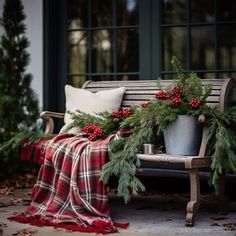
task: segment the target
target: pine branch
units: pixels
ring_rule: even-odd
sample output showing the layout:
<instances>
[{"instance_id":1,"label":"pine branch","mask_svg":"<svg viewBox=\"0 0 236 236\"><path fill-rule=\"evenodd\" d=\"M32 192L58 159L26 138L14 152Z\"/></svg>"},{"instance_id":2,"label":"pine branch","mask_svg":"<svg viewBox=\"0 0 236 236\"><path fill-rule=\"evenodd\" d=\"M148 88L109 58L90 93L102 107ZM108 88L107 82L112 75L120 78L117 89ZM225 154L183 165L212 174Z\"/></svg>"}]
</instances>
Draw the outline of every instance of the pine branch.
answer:
<instances>
[{"instance_id":1,"label":"pine branch","mask_svg":"<svg viewBox=\"0 0 236 236\"><path fill-rule=\"evenodd\" d=\"M138 191L142 191L145 189L143 185L135 175L136 168L140 166L140 162L137 158L136 154L140 151L144 143L150 142L153 135L153 127L146 127L144 128L140 126L133 129L133 134L126 139L122 140L112 141L110 145L110 161L103 166L100 178L106 184L111 176L116 176L119 178L118 185L118 196L122 196L127 204L130 199L131 194L136 195ZM133 119L129 119L129 123L134 124L130 121Z\"/></svg>"},{"instance_id":2,"label":"pine branch","mask_svg":"<svg viewBox=\"0 0 236 236\"><path fill-rule=\"evenodd\" d=\"M55 135L51 134L48 134L44 132L34 131L27 130L23 130L23 131L12 134L12 138L4 142L0 143L0 153L4 153L7 149L8 153L10 150L15 153L18 153L18 149L24 140L28 140L33 143L38 141L43 138L49 137L53 137Z\"/></svg>"},{"instance_id":3,"label":"pine branch","mask_svg":"<svg viewBox=\"0 0 236 236\"><path fill-rule=\"evenodd\" d=\"M235 113L236 115L235 109L230 110L223 113L218 110L214 109L212 112L209 122L209 128L207 142L209 146L209 154L212 158L212 162L211 166L212 172L209 180L209 184L214 186L216 192L220 191L219 190L219 179L221 174L231 172L236 173L236 142L235 144L236 136L236 131L231 127L236 125L236 118Z\"/></svg>"}]
</instances>

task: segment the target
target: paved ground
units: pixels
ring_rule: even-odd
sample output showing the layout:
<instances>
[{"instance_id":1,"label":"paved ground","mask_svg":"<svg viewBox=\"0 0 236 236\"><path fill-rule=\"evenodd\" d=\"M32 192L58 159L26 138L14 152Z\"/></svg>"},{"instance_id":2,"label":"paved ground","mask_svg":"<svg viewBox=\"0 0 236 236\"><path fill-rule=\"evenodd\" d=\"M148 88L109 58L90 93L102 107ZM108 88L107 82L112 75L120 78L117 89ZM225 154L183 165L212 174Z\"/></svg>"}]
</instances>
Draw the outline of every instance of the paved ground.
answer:
<instances>
[{"instance_id":1,"label":"paved ground","mask_svg":"<svg viewBox=\"0 0 236 236\"><path fill-rule=\"evenodd\" d=\"M119 230L119 232L111 235L124 236L146 236L144 235L155 236L190 235L194 235L198 236L203 235L214 235L218 236L229 235L236 235L236 202L230 202L230 212L225 215L221 215L215 210L215 206L207 207L203 205L200 209L196 221L196 225L193 227L184 227L185 219L185 204L189 197L184 194L164 194L154 195L150 195L133 198L129 204L125 205L122 199L115 196L110 196L111 215L114 220L118 222L129 222L130 224L129 228ZM0 229L2 229L1 236L8 236L13 235L28 236L31 234L21 234L16 232L22 231L23 229L35 236L57 235L68 236L79 235L94 236L94 234L67 231L63 229L55 229L51 227L35 227L25 224L21 224L8 221L7 218L17 212L23 211L28 203L29 201L28 190L17 190L12 193L7 194L9 195L0 195L0 199L2 203L0 210Z\"/></svg>"}]
</instances>

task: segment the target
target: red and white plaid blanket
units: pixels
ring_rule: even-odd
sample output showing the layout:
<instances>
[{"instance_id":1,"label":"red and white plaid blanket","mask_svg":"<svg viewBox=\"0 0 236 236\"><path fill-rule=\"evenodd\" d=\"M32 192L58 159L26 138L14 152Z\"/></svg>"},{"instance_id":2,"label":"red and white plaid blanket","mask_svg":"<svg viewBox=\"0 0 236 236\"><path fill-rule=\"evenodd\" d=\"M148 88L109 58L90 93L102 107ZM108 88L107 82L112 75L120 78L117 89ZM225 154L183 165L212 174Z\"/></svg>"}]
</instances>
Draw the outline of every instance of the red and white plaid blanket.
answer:
<instances>
[{"instance_id":1,"label":"red and white plaid blanket","mask_svg":"<svg viewBox=\"0 0 236 236\"><path fill-rule=\"evenodd\" d=\"M116 226L126 228L128 224L120 224L112 222L109 215L107 188L99 179L102 166L108 159L108 142L114 136L110 136L104 140L91 142L86 138L79 136L74 136L70 134L60 134L51 139L45 139L40 141L37 146L37 152L34 151L35 159L40 160L44 160L39 172L37 181L32 192L32 202L24 212L8 219L24 223L28 223L39 226L49 226L60 227L76 231L80 231L102 233L111 233L117 231ZM31 148L29 152L34 152Z\"/></svg>"}]
</instances>

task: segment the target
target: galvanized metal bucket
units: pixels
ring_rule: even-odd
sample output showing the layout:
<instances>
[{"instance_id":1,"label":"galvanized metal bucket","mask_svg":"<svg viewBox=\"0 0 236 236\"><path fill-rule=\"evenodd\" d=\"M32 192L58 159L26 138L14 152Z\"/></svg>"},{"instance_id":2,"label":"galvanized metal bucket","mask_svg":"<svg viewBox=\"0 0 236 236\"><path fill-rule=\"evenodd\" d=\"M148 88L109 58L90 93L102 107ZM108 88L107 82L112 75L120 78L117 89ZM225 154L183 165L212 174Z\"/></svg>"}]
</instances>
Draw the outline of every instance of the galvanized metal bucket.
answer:
<instances>
[{"instance_id":1,"label":"galvanized metal bucket","mask_svg":"<svg viewBox=\"0 0 236 236\"><path fill-rule=\"evenodd\" d=\"M202 127L196 118L184 115L179 115L176 121L172 124L165 130L164 131L164 137L166 152L167 154L176 155L198 155L200 146L202 131Z\"/></svg>"}]
</instances>

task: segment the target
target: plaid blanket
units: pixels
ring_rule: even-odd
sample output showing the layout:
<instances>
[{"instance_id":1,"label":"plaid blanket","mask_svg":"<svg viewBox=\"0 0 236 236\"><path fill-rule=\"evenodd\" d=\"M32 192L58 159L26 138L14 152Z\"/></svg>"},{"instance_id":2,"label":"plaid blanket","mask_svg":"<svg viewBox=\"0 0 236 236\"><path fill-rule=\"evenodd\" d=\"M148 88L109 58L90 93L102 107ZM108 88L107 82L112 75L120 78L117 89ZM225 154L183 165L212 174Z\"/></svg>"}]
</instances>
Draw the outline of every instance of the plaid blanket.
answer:
<instances>
[{"instance_id":1,"label":"plaid blanket","mask_svg":"<svg viewBox=\"0 0 236 236\"><path fill-rule=\"evenodd\" d=\"M99 179L102 166L108 159L108 142L114 136L110 136L104 140L91 142L86 138L79 135L75 136L70 134L59 134L53 138L41 140L37 145L37 153L32 148L27 150L34 153L36 160L44 160L39 172L37 181L32 191L32 202L24 212L8 219L24 223L28 223L39 226L48 226L61 227L76 231L81 231L101 233L105 234L117 231L116 226L126 228L128 224L120 224L112 222L109 215L107 188ZM22 152L24 156L28 152Z\"/></svg>"}]
</instances>

